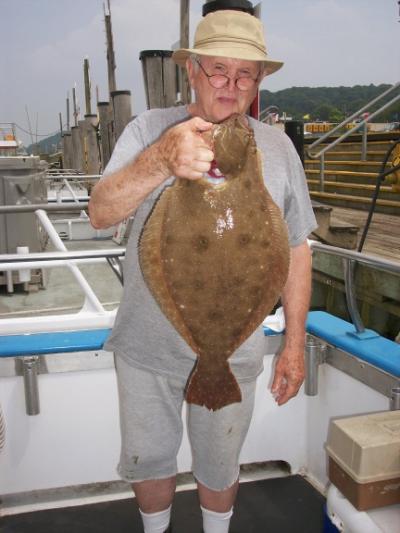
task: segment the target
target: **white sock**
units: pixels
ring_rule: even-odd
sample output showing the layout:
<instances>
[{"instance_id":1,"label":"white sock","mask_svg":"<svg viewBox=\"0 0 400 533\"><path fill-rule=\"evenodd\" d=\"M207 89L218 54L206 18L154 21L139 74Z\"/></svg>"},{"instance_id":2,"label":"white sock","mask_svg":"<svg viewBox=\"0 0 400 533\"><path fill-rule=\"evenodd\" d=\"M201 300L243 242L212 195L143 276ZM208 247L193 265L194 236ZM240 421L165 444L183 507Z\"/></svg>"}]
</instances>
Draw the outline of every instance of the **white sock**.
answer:
<instances>
[{"instance_id":1,"label":"white sock","mask_svg":"<svg viewBox=\"0 0 400 533\"><path fill-rule=\"evenodd\" d=\"M201 509L203 518L203 529L204 533L228 533L229 530L230 520L233 513L233 507L227 512L220 513L209 510L204 508L200 505Z\"/></svg>"},{"instance_id":2,"label":"white sock","mask_svg":"<svg viewBox=\"0 0 400 533\"><path fill-rule=\"evenodd\" d=\"M144 529L144 533L164 533L168 528L170 522L171 508L171 504L166 510L154 513L144 513L139 509L142 518Z\"/></svg>"}]
</instances>

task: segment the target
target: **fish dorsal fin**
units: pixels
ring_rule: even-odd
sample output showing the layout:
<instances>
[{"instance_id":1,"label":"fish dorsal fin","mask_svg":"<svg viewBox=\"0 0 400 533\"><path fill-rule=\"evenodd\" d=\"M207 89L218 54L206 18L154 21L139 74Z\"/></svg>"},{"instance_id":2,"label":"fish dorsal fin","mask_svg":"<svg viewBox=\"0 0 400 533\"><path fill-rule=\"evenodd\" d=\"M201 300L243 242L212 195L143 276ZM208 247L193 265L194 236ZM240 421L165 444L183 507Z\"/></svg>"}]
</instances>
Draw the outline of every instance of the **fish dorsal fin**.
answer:
<instances>
[{"instance_id":1,"label":"fish dorsal fin","mask_svg":"<svg viewBox=\"0 0 400 533\"><path fill-rule=\"evenodd\" d=\"M162 311L178 332L197 354L198 349L189 330L185 325L181 315L181 313L172 297L165 275L161 250L162 242L162 229L169 201L172 191L172 186L163 192L147 222L140 240L139 249L139 257L141 269L147 284L154 297L158 303Z\"/></svg>"}]
</instances>

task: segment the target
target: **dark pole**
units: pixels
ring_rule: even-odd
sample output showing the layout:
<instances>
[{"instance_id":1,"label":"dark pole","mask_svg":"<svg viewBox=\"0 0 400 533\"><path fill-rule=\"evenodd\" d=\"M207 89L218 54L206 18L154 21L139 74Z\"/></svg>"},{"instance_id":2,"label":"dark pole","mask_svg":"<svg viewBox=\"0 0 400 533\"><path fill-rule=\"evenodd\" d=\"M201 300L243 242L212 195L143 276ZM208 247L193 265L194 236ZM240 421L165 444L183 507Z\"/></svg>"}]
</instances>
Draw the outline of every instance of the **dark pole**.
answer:
<instances>
[{"instance_id":1,"label":"dark pole","mask_svg":"<svg viewBox=\"0 0 400 533\"><path fill-rule=\"evenodd\" d=\"M110 4L110 1L108 0L108 14L106 14L104 9L105 22L107 43L107 57L108 77L109 93L116 91L116 80L115 71L116 67L114 50L113 39Z\"/></svg>"},{"instance_id":2,"label":"dark pole","mask_svg":"<svg viewBox=\"0 0 400 533\"><path fill-rule=\"evenodd\" d=\"M189 0L180 0L180 48L189 48ZM181 69L181 98L183 103L191 103L191 91L186 69Z\"/></svg>"},{"instance_id":3,"label":"dark pole","mask_svg":"<svg viewBox=\"0 0 400 533\"><path fill-rule=\"evenodd\" d=\"M248 13L254 16L254 8L251 2L247 0L207 0L203 6L202 14L204 16L211 12L225 9L243 11Z\"/></svg>"}]
</instances>

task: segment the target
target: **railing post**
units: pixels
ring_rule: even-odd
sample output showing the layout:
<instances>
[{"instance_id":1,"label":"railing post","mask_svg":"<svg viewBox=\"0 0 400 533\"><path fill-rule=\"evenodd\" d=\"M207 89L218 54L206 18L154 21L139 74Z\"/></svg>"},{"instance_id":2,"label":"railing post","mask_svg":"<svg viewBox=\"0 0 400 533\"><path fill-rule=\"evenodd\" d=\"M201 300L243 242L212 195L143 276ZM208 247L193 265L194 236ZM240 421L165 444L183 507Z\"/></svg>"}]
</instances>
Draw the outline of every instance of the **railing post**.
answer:
<instances>
[{"instance_id":1,"label":"railing post","mask_svg":"<svg viewBox=\"0 0 400 533\"><path fill-rule=\"evenodd\" d=\"M22 361L23 375L25 394L26 413L31 416L39 414L40 410L38 383L37 377L38 373L39 358L37 355L32 357L24 357Z\"/></svg>"},{"instance_id":2,"label":"railing post","mask_svg":"<svg viewBox=\"0 0 400 533\"><path fill-rule=\"evenodd\" d=\"M364 122L363 126L362 137L362 148L361 159L362 161L366 161L367 159L367 140L368 130L368 126L367 122Z\"/></svg>"},{"instance_id":3,"label":"railing post","mask_svg":"<svg viewBox=\"0 0 400 533\"><path fill-rule=\"evenodd\" d=\"M348 259L343 259L344 273L345 289L347 306L352 322L354 325L357 333L363 333L365 330L361 317L359 313L355 294L354 285L354 277L355 261Z\"/></svg>"},{"instance_id":4,"label":"railing post","mask_svg":"<svg viewBox=\"0 0 400 533\"><path fill-rule=\"evenodd\" d=\"M400 410L400 387L394 387L391 392L390 405L390 410Z\"/></svg>"},{"instance_id":5,"label":"railing post","mask_svg":"<svg viewBox=\"0 0 400 533\"><path fill-rule=\"evenodd\" d=\"M305 378L304 391L307 396L316 396L318 393L318 371L319 365L324 361L323 354L325 347L320 341L311 335L307 334L306 338L305 355Z\"/></svg>"},{"instance_id":6,"label":"railing post","mask_svg":"<svg viewBox=\"0 0 400 533\"><path fill-rule=\"evenodd\" d=\"M325 164L325 155L323 152L320 157L320 192L324 192L324 182Z\"/></svg>"}]
</instances>

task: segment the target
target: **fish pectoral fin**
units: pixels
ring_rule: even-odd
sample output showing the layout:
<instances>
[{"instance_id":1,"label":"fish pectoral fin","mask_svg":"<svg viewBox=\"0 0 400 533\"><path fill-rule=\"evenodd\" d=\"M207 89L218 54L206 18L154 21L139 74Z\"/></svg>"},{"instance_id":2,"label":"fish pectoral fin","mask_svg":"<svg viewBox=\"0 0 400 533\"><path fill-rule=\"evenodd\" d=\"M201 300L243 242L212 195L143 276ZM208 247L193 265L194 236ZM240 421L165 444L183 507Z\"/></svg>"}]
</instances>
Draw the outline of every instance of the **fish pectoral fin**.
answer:
<instances>
[{"instance_id":1,"label":"fish pectoral fin","mask_svg":"<svg viewBox=\"0 0 400 533\"><path fill-rule=\"evenodd\" d=\"M227 361L223 365L215 366L208 368L206 364L201 362L201 357L196 367L189 380L186 392L186 402L206 407L210 410L217 410L233 403L241 402L242 398L240 388L233 374Z\"/></svg>"}]
</instances>

